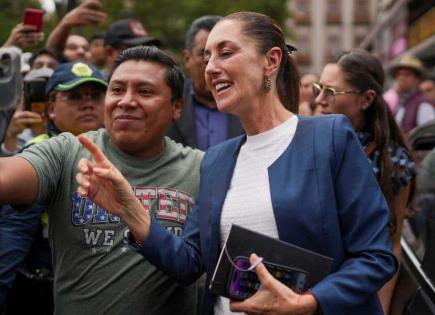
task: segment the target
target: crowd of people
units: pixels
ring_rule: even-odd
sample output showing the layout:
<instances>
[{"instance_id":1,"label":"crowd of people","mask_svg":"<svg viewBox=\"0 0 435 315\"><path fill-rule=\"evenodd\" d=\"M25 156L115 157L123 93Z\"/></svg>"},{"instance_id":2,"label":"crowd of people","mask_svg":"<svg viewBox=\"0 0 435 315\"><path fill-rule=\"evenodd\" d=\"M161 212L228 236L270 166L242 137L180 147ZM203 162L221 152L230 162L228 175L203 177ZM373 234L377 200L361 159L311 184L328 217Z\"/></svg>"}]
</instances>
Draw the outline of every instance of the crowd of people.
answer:
<instances>
[{"instance_id":1,"label":"crowd of people","mask_svg":"<svg viewBox=\"0 0 435 315\"><path fill-rule=\"evenodd\" d=\"M158 38L151 36L139 20L127 18L113 22L104 33L96 33L89 39L74 33L76 27L102 24L107 16L99 0L87 0L66 14L21 71L25 88L20 101L13 110L0 110L0 123L8 122L0 131L0 314L232 314L388 314L400 262L400 239L402 226L415 192L417 169L407 138L416 127L435 121L434 81L417 58L405 55L388 70L393 82L390 90L383 92L386 74L378 57L361 50L342 52L327 63L320 74L307 73L300 76L292 54L295 48L287 44L282 29L270 16L252 12L237 12L224 17L208 15L195 19L186 32L182 58L188 79ZM232 223L333 258L331 273L304 292L295 292L271 276L256 252L249 257L261 284L256 294L241 302L212 294L209 284ZM45 36L28 25L17 24L4 45L22 52L43 42ZM33 81L44 82L44 111L34 111L26 88Z\"/></svg>"}]
</instances>

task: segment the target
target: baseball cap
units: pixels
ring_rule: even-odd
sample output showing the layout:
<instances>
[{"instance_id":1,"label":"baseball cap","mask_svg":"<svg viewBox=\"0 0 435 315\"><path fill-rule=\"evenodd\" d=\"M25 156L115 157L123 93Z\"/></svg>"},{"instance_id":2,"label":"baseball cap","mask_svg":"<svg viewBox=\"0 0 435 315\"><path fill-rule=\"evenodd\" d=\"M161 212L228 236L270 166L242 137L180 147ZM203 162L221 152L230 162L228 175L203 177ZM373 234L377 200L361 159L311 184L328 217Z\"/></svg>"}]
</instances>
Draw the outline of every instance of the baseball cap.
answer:
<instances>
[{"instance_id":1,"label":"baseball cap","mask_svg":"<svg viewBox=\"0 0 435 315\"><path fill-rule=\"evenodd\" d=\"M115 22L110 25L107 30L104 37L105 45L108 45L114 47L119 44L123 44L131 46L145 45L152 46L150 45L160 46L161 42L159 39L149 36L146 30L143 25L139 20L133 19L123 19Z\"/></svg>"},{"instance_id":2,"label":"baseball cap","mask_svg":"<svg viewBox=\"0 0 435 315\"><path fill-rule=\"evenodd\" d=\"M80 85L91 82L96 83L100 85L105 88L107 87L107 82L103 78L101 73L94 65L81 62L70 62L61 64L57 67L47 83L46 90L46 94L49 94L52 90L63 91L68 91L75 88Z\"/></svg>"}]
</instances>

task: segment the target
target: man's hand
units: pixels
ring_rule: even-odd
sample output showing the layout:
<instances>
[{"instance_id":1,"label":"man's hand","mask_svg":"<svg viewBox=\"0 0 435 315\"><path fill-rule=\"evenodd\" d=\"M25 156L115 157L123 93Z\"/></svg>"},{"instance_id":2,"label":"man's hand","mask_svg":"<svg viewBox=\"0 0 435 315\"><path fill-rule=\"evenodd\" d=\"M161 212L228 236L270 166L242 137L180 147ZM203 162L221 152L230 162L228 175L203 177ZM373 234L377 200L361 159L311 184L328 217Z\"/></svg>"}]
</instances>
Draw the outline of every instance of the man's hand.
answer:
<instances>
[{"instance_id":1,"label":"man's hand","mask_svg":"<svg viewBox=\"0 0 435 315\"><path fill-rule=\"evenodd\" d=\"M9 37L5 43L4 43L3 47L10 47L15 46L23 50L27 48L35 46L39 43L44 40L44 33L40 32L36 32L36 26L32 25L24 25L20 23L12 29Z\"/></svg>"},{"instance_id":2,"label":"man's hand","mask_svg":"<svg viewBox=\"0 0 435 315\"><path fill-rule=\"evenodd\" d=\"M230 306L231 311L236 312L244 312L248 314L272 314L276 315L280 314L309 315L314 314L317 308L317 302L313 295L303 295L297 294L289 288L274 278L267 270L263 263L261 263L254 269L261 283L260 289L251 297L243 301L231 301ZM252 254L250 259L252 265L257 259L257 255Z\"/></svg>"},{"instance_id":3,"label":"man's hand","mask_svg":"<svg viewBox=\"0 0 435 315\"><path fill-rule=\"evenodd\" d=\"M13 153L17 151L17 137L23 130L32 126L32 125L39 124L43 123L43 118L39 114L29 111L23 111L22 109L18 108L15 112L8 127L4 141L4 146L6 150Z\"/></svg>"},{"instance_id":4,"label":"man's hand","mask_svg":"<svg viewBox=\"0 0 435 315\"><path fill-rule=\"evenodd\" d=\"M106 17L106 13L103 12L103 8L102 3L98 0L87 0L80 5L69 12L65 15L60 23L70 28L74 27L90 25L96 25L100 24L105 21Z\"/></svg>"},{"instance_id":5,"label":"man's hand","mask_svg":"<svg viewBox=\"0 0 435 315\"><path fill-rule=\"evenodd\" d=\"M145 240L149 232L151 221L149 213L142 205L136 196L135 196L129 183L112 163L107 158L99 148L89 139L82 135L78 137L80 142L92 155L95 163L85 159L81 159L78 164L78 173L76 177L78 185L78 191L81 196L88 197L100 206L109 212L119 217L128 225L131 232L136 240L141 242Z\"/></svg>"}]
</instances>

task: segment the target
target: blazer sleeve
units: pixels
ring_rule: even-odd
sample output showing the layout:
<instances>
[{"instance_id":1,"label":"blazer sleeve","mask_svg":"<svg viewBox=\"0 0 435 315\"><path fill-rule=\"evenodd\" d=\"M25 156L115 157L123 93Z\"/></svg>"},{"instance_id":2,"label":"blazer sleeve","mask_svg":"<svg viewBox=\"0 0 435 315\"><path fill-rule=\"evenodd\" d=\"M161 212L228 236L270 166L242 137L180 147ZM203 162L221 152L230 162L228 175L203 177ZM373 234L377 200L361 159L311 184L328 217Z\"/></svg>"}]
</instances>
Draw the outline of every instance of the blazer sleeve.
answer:
<instances>
[{"instance_id":1,"label":"blazer sleeve","mask_svg":"<svg viewBox=\"0 0 435 315\"><path fill-rule=\"evenodd\" d=\"M200 232L199 213L201 206L201 201L204 189L200 186L199 194L192 212L188 217L181 237L177 237L167 230L154 218L152 218L150 233L140 248L129 239L130 248L135 251L141 254L154 265L172 278L179 282L186 285L192 283L199 278L204 271L204 266L201 249L200 238ZM203 183L204 165L207 159L206 155L201 163L200 174L200 183Z\"/></svg>"},{"instance_id":2,"label":"blazer sleeve","mask_svg":"<svg viewBox=\"0 0 435 315\"><path fill-rule=\"evenodd\" d=\"M393 255L391 241L388 230L389 218L389 211L385 200L353 129L344 116L337 116L333 124L333 142L334 156L332 160L332 169L337 210L337 215L341 231L342 243L336 245L344 247L345 257L338 269L316 285L311 290L317 299L325 315L351 314L359 306L363 308L369 301L377 303L376 292L396 273L397 263Z\"/></svg>"}]
</instances>

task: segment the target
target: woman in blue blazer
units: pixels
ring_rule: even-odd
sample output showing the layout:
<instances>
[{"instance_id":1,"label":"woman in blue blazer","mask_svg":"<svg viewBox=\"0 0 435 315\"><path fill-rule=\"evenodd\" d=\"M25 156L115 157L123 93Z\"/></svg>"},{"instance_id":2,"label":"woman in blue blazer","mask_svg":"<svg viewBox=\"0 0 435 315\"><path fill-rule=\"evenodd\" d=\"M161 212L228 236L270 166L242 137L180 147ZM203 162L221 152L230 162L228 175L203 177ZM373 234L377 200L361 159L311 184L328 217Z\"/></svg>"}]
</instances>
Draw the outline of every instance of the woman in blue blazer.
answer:
<instances>
[{"instance_id":1,"label":"woman in blue blazer","mask_svg":"<svg viewBox=\"0 0 435 315\"><path fill-rule=\"evenodd\" d=\"M131 228L130 242L133 248L176 280L185 283L192 283L205 271L208 285L217 262L220 249L230 224L234 222L283 240L334 258L332 273L310 288L309 294L297 294L283 285L268 274L263 264L257 266L256 271L262 283L260 290L252 297L242 302L228 301L212 295L207 286L204 296L204 314L227 314L233 311L255 314L314 314L321 312L326 315L355 314L383 314L376 292L396 272L396 261L393 255L387 226L389 221L388 208L351 126L343 115L314 118L297 117L299 79L290 55L293 47L285 45L283 33L274 21L265 15L249 12L239 12L226 17L215 26L208 38L205 52L206 70L206 81L216 100L219 110L237 115L240 119L247 135L229 140L208 150L202 162L200 190L195 206L186 223L182 237L176 237L159 225L153 216L146 212L119 172L88 139L81 136L80 140L93 154L96 164L86 160L80 161L77 179L80 193L91 198L102 207L120 217Z\"/></svg>"}]
</instances>

